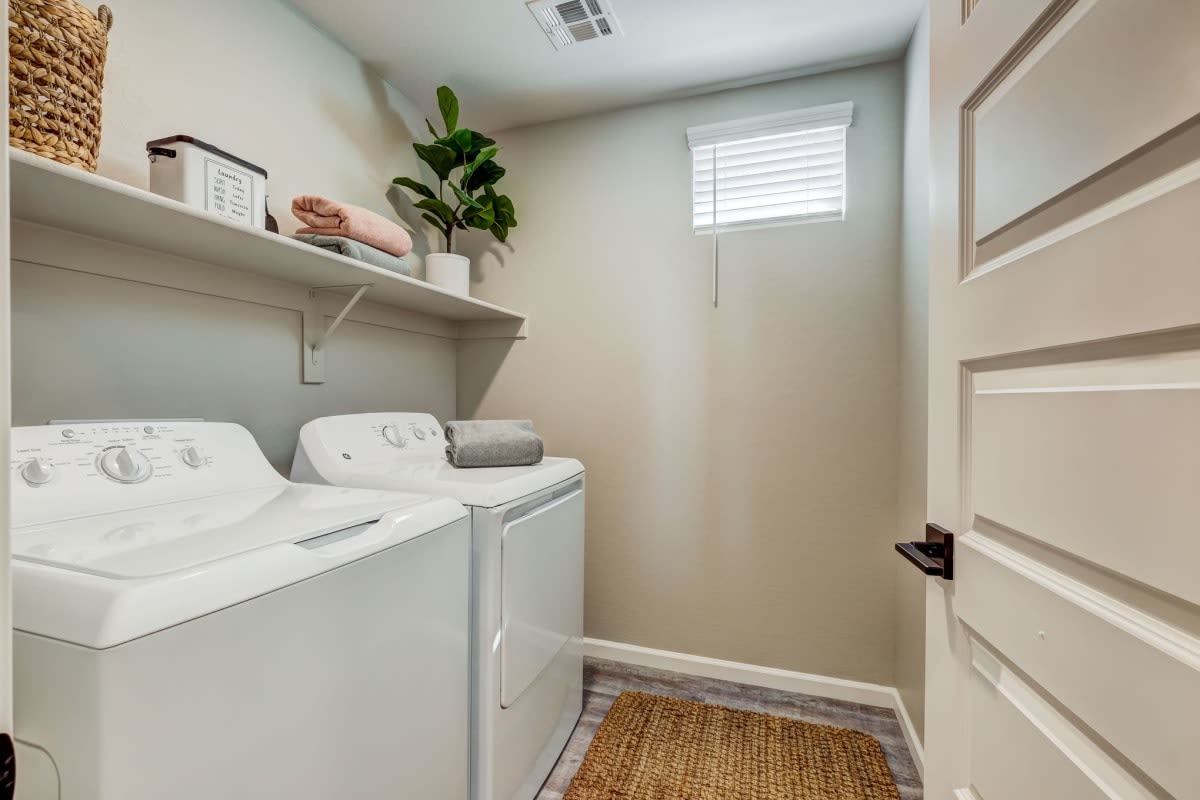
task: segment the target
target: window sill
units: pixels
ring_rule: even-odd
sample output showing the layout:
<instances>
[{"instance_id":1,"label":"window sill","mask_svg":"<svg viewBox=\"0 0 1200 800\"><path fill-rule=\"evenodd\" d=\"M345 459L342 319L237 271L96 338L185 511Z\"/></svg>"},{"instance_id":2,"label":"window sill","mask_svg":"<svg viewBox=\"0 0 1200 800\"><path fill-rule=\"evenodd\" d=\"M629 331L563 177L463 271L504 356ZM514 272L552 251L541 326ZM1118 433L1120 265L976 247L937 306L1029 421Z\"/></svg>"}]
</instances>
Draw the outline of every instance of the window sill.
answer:
<instances>
[{"instance_id":1,"label":"window sill","mask_svg":"<svg viewBox=\"0 0 1200 800\"><path fill-rule=\"evenodd\" d=\"M774 228L824 222L841 222L845 220L844 212L831 214L784 218L769 220L722 224L717 226L718 232L722 234L770 228ZM712 234L713 227L709 225L692 229L695 236Z\"/></svg>"}]
</instances>

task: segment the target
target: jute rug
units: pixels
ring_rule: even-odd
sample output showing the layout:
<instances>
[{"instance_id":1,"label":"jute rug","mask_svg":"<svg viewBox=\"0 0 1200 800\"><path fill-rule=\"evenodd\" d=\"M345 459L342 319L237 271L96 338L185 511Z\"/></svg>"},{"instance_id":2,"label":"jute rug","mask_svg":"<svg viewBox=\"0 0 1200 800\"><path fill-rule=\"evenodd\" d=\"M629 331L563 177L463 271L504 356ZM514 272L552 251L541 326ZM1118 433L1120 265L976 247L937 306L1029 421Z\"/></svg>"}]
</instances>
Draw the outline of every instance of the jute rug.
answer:
<instances>
[{"instance_id":1,"label":"jute rug","mask_svg":"<svg viewBox=\"0 0 1200 800\"><path fill-rule=\"evenodd\" d=\"M899 800L899 795L878 739L861 732L639 692L625 692L617 698L593 740L564 800Z\"/></svg>"}]
</instances>

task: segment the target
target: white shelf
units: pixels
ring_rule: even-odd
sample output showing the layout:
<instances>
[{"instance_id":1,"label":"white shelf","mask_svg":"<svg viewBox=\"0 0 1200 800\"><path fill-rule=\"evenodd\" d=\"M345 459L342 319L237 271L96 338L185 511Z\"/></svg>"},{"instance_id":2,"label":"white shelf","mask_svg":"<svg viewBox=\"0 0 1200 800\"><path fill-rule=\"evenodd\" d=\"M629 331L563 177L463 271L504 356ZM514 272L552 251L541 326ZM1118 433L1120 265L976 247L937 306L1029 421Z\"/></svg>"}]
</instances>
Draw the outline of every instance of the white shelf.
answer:
<instances>
[{"instance_id":1,"label":"white shelf","mask_svg":"<svg viewBox=\"0 0 1200 800\"><path fill-rule=\"evenodd\" d=\"M240 225L155 194L14 149L10 159L10 205L12 218L143 248L308 287L372 285L364 298L373 302L460 323L512 323L501 327L514 332L508 338L522 338L526 316L477 299L457 296L425 282L369 265L272 233Z\"/></svg>"}]
</instances>

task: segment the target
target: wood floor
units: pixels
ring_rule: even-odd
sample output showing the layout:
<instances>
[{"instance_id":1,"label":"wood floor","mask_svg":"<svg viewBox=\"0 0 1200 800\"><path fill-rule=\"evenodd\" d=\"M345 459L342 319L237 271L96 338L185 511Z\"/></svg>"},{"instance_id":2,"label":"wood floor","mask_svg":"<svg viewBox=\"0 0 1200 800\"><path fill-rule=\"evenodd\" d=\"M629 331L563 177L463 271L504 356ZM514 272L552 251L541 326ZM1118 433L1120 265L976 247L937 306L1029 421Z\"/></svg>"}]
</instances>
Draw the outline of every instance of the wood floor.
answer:
<instances>
[{"instance_id":1,"label":"wood floor","mask_svg":"<svg viewBox=\"0 0 1200 800\"><path fill-rule=\"evenodd\" d=\"M629 665L612 661L588 658L585 662L583 715L561 757L535 800L561 800L582 760L594 735L614 700L623 691L638 690L777 715L814 723L834 725L870 733L880 741L903 800L921 800L923 793L922 783L910 755L895 713L890 709L828 699Z\"/></svg>"}]
</instances>

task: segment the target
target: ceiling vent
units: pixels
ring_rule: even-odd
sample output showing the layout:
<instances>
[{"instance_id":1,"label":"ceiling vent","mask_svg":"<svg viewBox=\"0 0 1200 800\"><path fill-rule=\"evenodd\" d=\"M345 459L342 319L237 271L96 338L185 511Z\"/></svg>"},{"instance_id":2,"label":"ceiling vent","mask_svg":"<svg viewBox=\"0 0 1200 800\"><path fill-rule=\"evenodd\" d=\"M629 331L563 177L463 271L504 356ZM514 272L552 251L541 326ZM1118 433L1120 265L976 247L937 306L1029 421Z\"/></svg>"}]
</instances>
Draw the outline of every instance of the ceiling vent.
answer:
<instances>
[{"instance_id":1,"label":"ceiling vent","mask_svg":"<svg viewBox=\"0 0 1200 800\"><path fill-rule=\"evenodd\" d=\"M621 28L607 0L534 0L527 5L556 49L560 49L584 42L621 35Z\"/></svg>"}]
</instances>

